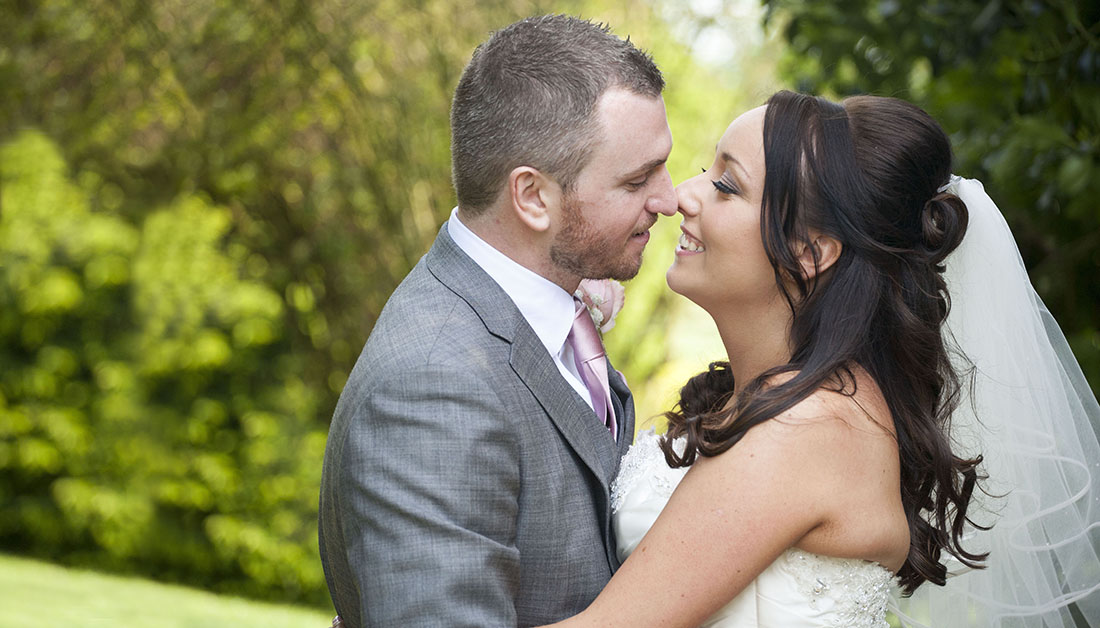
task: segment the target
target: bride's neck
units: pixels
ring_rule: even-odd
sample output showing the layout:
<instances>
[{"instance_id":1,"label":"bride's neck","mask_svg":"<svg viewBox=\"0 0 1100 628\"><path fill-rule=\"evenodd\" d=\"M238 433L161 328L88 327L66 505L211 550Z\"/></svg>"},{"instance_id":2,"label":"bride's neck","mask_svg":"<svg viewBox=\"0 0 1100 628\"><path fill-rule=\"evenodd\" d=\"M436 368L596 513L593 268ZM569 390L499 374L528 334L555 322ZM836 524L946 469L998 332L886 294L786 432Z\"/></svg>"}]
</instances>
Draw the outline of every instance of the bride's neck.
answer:
<instances>
[{"instance_id":1,"label":"bride's neck","mask_svg":"<svg viewBox=\"0 0 1100 628\"><path fill-rule=\"evenodd\" d=\"M719 313L712 313L725 349L735 381L735 392L738 392L759 375L771 368L789 363L791 355L789 340L790 313L785 304L781 307L764 307L755 312L739 311L731 308Z\"/></svg>"}]
</instances>

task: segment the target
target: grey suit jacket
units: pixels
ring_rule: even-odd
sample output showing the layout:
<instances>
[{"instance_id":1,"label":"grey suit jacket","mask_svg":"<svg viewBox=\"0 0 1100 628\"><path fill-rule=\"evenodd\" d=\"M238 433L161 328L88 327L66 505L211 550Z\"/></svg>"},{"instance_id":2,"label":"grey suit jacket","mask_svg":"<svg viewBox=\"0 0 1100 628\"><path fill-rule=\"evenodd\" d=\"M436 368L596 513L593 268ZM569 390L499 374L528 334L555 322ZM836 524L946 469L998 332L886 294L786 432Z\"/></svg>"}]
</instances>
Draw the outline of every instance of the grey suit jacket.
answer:
<instances>
[{"instance_id":1,"label":"grey suit jacket","mask_svg":"<svg viewBox=\"0 0 1100 628\"><path fill-rule=\"evenodd\" d=\"M583 610L596 596L618 566L610 524L609 484L633 436L634 412L630 392L614 369L608 369L620 431L617 445L589 407L560 374L544 346L503 290L453 242L444 226L431 249L394 292L380 316L340 398L329 432L321 484L319 537L322 562L336 610L349 626L528 626L556 621Z\"/></svg>"}]
</instances>

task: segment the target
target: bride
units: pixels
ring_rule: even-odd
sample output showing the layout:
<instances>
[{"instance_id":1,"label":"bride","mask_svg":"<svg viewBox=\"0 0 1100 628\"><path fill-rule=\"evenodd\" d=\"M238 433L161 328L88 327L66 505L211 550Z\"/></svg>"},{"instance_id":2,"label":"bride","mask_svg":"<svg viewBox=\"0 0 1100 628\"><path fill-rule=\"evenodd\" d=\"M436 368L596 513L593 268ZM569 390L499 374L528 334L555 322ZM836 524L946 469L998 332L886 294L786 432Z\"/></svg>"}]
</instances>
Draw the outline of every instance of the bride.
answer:
<instances>
[{"instance_id":1,"label":"bride","mask_svg":"<svg viewBox=\"0 0 1100 628\"><path fill-rule=\"evenodd\" d=\"M677 188L683 231L667 283L713 316L728 357L686 383L664 438L644 432L624 459L613 489L614 524L621 557L630 556L586 612L554 626L884 627L888 606L911 626L1100 626L1100 564L1094 534L1100 525L1100 487L1092 483L1100 457L1092 422L1100 412L1059 330L1031 288L1006 225L979 183L950 177L950 143L939 125L921 109L897 99L862 96L836 102L782 91L732 122L718 144L713 165Z\"/></svg>"}]
</instances>

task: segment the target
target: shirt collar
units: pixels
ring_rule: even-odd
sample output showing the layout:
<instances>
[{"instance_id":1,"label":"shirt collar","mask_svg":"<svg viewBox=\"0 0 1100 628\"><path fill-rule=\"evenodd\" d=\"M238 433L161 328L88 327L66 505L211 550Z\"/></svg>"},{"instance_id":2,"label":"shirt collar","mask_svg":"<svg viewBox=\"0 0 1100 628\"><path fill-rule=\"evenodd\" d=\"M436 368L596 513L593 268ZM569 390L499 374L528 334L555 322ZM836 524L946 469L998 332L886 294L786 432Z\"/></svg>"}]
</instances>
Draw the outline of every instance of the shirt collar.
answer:
<instances>
[{"instance_id":1,"label":"shirt collar","mask_svg":"<svg viewBox=\"0 0 1100 628\"><path fill-rule=\"evenodd\" d=\"M455 207L447 224L448 232L454 242L464 252L496 282L512 300L552 357L559 355L571 328L575 312L573 297L559 286L513 260L483 240L460 221Z\"/></svg>"}]
</instances>

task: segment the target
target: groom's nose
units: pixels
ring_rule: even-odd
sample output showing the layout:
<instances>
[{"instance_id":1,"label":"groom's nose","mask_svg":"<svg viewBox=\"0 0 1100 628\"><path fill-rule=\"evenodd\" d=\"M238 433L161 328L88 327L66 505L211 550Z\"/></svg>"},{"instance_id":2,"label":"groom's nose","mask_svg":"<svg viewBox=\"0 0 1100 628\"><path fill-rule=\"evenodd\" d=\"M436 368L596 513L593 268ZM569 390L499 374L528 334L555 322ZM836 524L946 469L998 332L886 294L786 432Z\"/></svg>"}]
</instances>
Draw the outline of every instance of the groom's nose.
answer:
<instances>
[{"instance_id":1,"label":"groom's nose","mask_svg":"<svg viewBox=\"0 0 1100 628\"><path fill-rule=\"evenodd\" d=\"M666 167L662 166L661 171L657 173L658 179L654 188L654 193L646 200L645 209L651 213L671 216L675 214L677 209L677 205L676 192Z\"/></svg>"}]
</instances>

